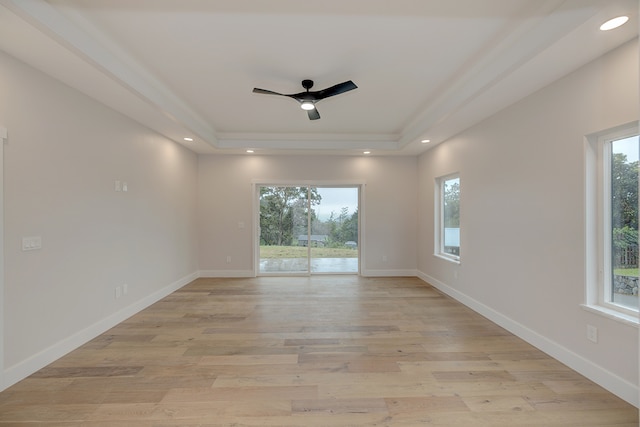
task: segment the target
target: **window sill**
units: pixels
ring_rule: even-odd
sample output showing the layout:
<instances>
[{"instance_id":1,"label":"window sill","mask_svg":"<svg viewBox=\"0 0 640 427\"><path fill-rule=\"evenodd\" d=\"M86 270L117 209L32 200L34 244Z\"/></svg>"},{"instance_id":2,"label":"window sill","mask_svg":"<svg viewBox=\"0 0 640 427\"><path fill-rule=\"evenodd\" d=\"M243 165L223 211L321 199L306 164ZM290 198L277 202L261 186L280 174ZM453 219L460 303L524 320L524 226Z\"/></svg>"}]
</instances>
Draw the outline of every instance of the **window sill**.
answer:
<instances>
[{"instance_id":1,"label":"window sill","mask_svg":"<svg viewBox=\"0 0 640 427\"><path fill-rule=\"evenodd\" d=\"M612 320L638 328L640 322L637 316L628 315L602 306L596 305L581 304L581 306L584 310L601 315Z\"/></svg>"},{"instance_id":2,"label":"window sill","mask_svg":"<svg viewBox=\"0 0 640 427\"><path fill-rule=\"evenodd\" d=\"M455 264L460 265L461 263L459 258L456 258L437 253L434 253L435 258L436 257Z\"/></svg>"}]
</instances>

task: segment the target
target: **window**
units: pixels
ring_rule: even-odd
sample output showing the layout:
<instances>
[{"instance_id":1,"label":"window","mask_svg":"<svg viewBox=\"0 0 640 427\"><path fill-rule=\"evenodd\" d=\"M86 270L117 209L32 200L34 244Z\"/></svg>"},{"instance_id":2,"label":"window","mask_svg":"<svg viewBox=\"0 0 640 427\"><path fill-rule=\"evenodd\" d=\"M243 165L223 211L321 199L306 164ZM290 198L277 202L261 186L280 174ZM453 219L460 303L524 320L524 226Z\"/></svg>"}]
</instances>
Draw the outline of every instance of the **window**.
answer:
<instances>
[{"instance_id":1,"label":"window","mask_svg":"<svg viewBox=\"0 0 640 427\"><path fill-rule=\"evenodd\" d=\"M460 177L456 174L436 179L436 189L435 233L435 255L452 261L459 262L460 258Z\"/></svg>"},{"instance_id":2,"label":"window","mask_svg":"<svg viewBox=\"0 0 640 427\"><path fill-rule=\"evenodd\" d=\"M639 280L638 267L638 172L640 153L640 144L637 123L603 132L588 138L587 163L587 305L621 318L635 319L637 324L638 306L638 284Z\"/></svg>"}]
</instances>

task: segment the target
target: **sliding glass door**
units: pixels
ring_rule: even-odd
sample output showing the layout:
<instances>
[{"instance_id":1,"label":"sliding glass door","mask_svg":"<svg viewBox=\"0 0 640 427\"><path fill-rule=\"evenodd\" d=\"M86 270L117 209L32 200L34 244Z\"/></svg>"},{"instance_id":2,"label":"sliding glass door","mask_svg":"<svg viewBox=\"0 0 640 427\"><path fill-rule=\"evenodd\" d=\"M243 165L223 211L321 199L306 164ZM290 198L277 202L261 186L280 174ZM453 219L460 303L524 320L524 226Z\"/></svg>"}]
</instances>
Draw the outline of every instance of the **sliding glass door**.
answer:
<instances>
[{"instance_id":1,"label":"sliding glass door","mask_svg":"<svg viewBox=\"0 0 640 427\"><path fill-rule=\"evenodd\" d=\"M265 274L358 273L358 220L359 186L341 187L299 186L292 185L282 186L258 185L259 197L259 274Z\"/></svg>"},{"instance_id":2,"label":"sliding glass door","mask_svg":"<svg viewBox=\"0 0 640 427\"><path fill-rule=\"evenodd\" d=\"M299 244L300 236L308 236L308 226L309 194L308 187L282 186L259 186L260 199L259 208L259 227L260 233L259 245L260 273L307 273L309 269L309 259L307 247Z\"/></svg>"},{"instance_id":3,"label":"sliding glass door","mask_svg":"<svg viewBox=\"0 0 640 427\"><path fill-rule=\"evenodd\" d=\"M311 273L358 273L358 188L350 187L315 187L319 196L318 204L314 208L314 218L311 224L311 231L312 243L310 253Z\"/></svg>"}]
</instances>

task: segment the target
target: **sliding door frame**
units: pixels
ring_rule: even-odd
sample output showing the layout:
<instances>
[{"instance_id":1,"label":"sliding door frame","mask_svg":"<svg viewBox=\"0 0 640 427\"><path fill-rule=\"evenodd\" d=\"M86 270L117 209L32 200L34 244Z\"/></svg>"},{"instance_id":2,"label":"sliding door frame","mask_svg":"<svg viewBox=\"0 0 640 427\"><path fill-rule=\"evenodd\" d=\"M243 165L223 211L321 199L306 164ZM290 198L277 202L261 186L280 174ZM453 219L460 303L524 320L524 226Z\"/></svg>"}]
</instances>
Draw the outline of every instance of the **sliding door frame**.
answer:
<instances>
[{"instance_id":1,"label":"sliding door frame","mask_svg":"<svg viewBox=\"0 0 640 427\"><path fill-rule=\"evenodd\" d=\"M259 276L275 276L279 274L260 273L260 193L259 189L266 186L273 187L333 187L358 188L358 268L357 275L361 275L362 268L365 257L365 235L364 231L366 213L365 204L366 182L362 180L346 180L332 181L322 180L318 181L300 180L282 180L254 179L252 182L252 208L253 212L252 229L252 241L254 265L253 270L254 277ZM306 273L287 273L286 276L309 276L313 274L333 274L331 273L312 273L310 263ZM310 254L310 246L308 246L308 260L311 261ZM310 234L310 228L306 231Z\"/></svg>"}]
</instances>

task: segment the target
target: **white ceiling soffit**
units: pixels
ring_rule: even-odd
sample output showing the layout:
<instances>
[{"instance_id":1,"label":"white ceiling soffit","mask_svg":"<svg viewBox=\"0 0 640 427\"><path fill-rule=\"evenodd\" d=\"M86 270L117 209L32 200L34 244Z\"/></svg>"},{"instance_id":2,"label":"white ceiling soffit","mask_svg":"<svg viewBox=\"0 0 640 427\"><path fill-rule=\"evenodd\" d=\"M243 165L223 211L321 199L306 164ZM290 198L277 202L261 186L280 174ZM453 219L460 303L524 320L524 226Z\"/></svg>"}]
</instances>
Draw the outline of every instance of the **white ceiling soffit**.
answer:
<instances>
[{"instance_id":1,"label":"white ceiling soffit","mask_svg":"<svg viewBox=\"0 0 640 427\"><path fill-rule=\"evenodd\" d=\"M45 72L198 153L237 153L249 148L265 153L306 153L359 154L364 150L391 155L417 155L638 35L637 0L384 0L327 0L322 2L301 0L0 0L0 49ZM314 79L314 91L351 79L359 89L317 103L322 119L310 121L296 103L288 98L251 93L254 86L282 93L302 92L301 79ZM600 23L618 14L628 14L632 22L607 33L598 30ZM184 136L196 139L186 144ZM431 144L419 143L427 137Z\"/></svg>"}]
</instances>

